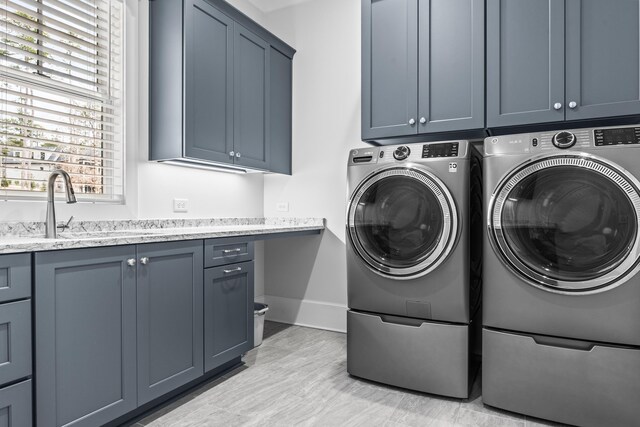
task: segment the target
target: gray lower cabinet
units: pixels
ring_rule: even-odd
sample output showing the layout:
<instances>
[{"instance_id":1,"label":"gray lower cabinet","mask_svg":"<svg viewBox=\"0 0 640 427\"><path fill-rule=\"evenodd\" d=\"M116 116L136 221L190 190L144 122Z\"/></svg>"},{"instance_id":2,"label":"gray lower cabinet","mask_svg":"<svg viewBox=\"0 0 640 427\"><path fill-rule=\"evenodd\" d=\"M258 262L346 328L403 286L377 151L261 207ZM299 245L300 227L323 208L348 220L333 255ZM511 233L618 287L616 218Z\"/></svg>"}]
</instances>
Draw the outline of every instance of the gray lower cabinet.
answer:
<instances>
[{"instance_id":1,"label":"gray lower cabinet","mask_svg":"<svg viewBox=\"0 0 640 427\"><path fill-rule=\"evenodd\" d=\"M236 169L251 169L291 174L291 63L295 50L237 10L224 0L155 0L150 3L150 160L166 161L199 167L206 165ZM286 58L284 66L280 55ZM270 62L275 56L273 68Z\"/></svg>"},{"instance_id":2,"label":"gray lower cabinet","mask_svg":"<svg viewBox=\"0 0 640 427\"><path fill-rule=\"evenodd\" d=\"M0 385L23 378L28 377L32 371L31 321L31 300L21 300L0 305Z\"/></svg>"},{"instance_id":3,"label":"gray lower cabinet","mask_svg":"<svg viewBox=\"0 0 640 427\"><path fill-rule=\"evenodd\" d=\"M35 329L36 407L38 426L93 426L107 423L160 396L203 375L203 314L202 297L203 275L203 241L190 241L44 252L35 254Z\"/></svg>"},{"instance_id":4,"label":"gray lower cabinet","mask_svg":"<svg viewBox=\"0 0 640 427\"><path fill-rule=\"evenodd\" d=\"M31 254L10 254L0 256L0 302L24 298L28 298L31 294Z\"/></svg>"},{"instance_id":5,"label":"gray lower cabinet","mask_svg":"<svg viewBox=\"0 0 640 427\"><path fill-rule=\"evenodd\" d=\"M27 380L0 389L0 427L28 427L33 425L32 406L32 380Z\"/></svg>"},{"instance_id":6,"label":"gray lower cabinet","mask_svg":"<svg viewBox=\"0 0 640 427\"><path fill-rule=\"evenodd\" d=\"M371 140L429 133L484 128L484 0L362 0L362 140Z\"/></svg>"},{"instance_id":7,"label":"gray lower cabinet","mask_svg":"<svg viewBox=\"0 0 640 427\"><path fill-rule=\"evenodd\" d=\"M127 264L128 259L135 263L135 245L35 253L35 334L36 410L38 426L94 426L106 423L136 408L136 266Z\"/></svg>"},{"instance_id":8,"label":"gray lower cabinet","mask_svg":"<svg viewBox=\"0 0 640 427\"><path fill-rule=\"evenodd\" d=\"M30 378L32 373L32 336L31 287L31 254L0 255L0 427L26 427L32 425L32 382Z\"/></svg>"},{"instance_id":9,"label":"gray lower cabinet","mask_svg":"<svg viewBox=\"0 0 640 427\"><path fill-rule=\"evenodd\" d=\"M241 263L231 264L206 269L204 279L204 338L205 372L210 370L239 356L253 348L253 308L254 286L254 269L253 260Z\"/></svg>"},{"instance_id":10,"label":"gray lower cabinet","mask_svg":"<svg viewBox=\"0 0 640 427\"><path fill-rule=\"evenodd\" d=\"M137 345L138 405L142 405L175 389L203 375L203 247L202 240L181 242L146 244L137 246Z\"/></svg>"},{"instance_id":11,"label":"gray lower cabinet","mask_svg":"<svg viewBox=\"0 0 640 427\"><path fill-rule=\"evenodd\" d=\"M610 2L599 0L487 0L487 127L493 127L640 114L640 13L638 0L623 0Z\"/></svg>"}]
</instances>

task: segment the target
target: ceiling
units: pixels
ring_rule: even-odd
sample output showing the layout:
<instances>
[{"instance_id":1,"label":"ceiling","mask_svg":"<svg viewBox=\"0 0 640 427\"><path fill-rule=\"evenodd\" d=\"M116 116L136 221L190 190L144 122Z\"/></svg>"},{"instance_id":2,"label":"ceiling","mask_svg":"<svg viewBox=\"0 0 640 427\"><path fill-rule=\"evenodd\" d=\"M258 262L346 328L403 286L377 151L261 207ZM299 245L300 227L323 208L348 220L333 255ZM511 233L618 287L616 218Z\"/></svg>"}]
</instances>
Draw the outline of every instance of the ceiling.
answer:
<instances>
[{"instance_id":1,"label":"ceiling","mask_svg":"<svg viewBox=\"0 0 640 427\"><path fill-rule=\"evenodd\" d=\"M269 13L277 10L296 5L304 3L311 0L248 0L249 4L250 3L264 13Z\"/></svg>"}]
</instances>

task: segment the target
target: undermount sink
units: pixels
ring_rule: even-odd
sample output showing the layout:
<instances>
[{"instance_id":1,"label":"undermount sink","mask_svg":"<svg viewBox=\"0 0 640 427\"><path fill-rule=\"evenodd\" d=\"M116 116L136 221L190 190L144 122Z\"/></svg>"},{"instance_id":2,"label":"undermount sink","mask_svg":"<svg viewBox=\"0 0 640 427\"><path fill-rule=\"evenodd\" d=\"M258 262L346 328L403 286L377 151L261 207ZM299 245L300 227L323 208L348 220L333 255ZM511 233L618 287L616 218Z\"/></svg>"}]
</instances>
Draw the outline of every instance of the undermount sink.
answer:
<instances>
[{"instance_id":1,"label":"undermount sink","mask_svg":"<svg viewBox=\"0 0 640 427\"><path fill-rule=\"evenodd\" d=\"M117 230L97 231L75 232L59 232L57 238L62 239L82 239L105 238L110 238L134 236L149 235L157 234L162 232L162 228L157 230Z\"/></svg>"}]
</instances>

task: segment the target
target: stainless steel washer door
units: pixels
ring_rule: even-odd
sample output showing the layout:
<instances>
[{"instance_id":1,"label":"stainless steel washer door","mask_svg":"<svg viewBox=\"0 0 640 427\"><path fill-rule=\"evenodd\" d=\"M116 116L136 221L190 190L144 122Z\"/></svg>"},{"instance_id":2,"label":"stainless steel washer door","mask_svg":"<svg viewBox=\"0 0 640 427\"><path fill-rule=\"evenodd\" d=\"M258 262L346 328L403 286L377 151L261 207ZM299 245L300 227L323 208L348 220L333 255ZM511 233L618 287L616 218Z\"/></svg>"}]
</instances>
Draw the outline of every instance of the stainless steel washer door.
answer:
<instances>
[{"instance_id":1,"label":"stainless steel washer door","mask_svg":"<svg viewBox=\"0 0 640 427\"><path fill-rule=\"evenodd\" d=\"M490 235L495 249L513 270L533 285L549 291L570 294L600 292L622 284L638 266L640 201L638 181L620 167L606 160L585 154L544 156L518 167L501 182L491 200L489 214Z\"/></svg>"},{"instance_id":2,"label":"stainless steel washer door","mask_svg":"<svg viewBox=\"0 0 640 427\"><path fill-rule=\"evenodd\" d=\"M383 276L401 279L410 279L424 275L436 268L449 254L455 242L457 234L457 217L453 200L449 192L439 179L429 172L416 166L408 165L404 167L392 167L380 170L365 178L353 194L349 204L347 219L348 234L353 247L371 270Z\"/></svg>"}]
</instances>

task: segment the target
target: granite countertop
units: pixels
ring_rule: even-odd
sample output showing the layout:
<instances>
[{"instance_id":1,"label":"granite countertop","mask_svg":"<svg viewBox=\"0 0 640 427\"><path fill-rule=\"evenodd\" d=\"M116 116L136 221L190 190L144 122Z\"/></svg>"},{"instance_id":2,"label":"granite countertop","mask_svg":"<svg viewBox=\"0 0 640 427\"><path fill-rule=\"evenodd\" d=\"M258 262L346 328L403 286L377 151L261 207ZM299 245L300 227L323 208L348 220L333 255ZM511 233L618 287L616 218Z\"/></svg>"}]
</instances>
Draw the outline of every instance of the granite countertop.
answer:
<instances>
[{"instance_id":1,"label":"granite countertop","mask_svg":"<svg viewBox=\"0 0 640 427\"><path fill-rule=\"evenodd\" d=\"M48 239L44 237L44 222L10 222L0 223L0 254L45 251L63 249L134 244L170 241L202 239L239 236L258 236L263 235L320 231L324 229L324 220L320 218L220 218L216 219L163 219L141 220L87 221L72 221L68 229L59 232L57 239Z\"/></svg>"}]
</instances>

